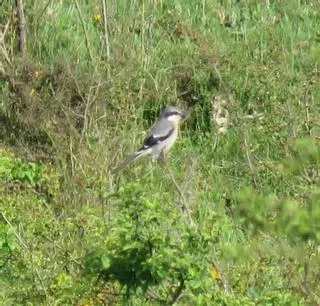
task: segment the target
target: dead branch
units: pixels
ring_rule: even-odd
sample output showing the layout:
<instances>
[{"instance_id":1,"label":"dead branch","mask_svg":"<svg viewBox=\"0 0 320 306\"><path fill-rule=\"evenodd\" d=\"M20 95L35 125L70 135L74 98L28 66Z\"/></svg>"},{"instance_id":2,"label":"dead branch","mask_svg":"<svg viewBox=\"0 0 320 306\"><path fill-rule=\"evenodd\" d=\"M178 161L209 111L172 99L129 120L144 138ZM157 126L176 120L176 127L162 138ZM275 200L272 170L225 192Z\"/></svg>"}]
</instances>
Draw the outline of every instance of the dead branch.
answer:
<instances>
[{"instance_id":1,"label":"dead branch","mask_svg":"<svg viewBox=\"0 0 320 306\"><path fill-rule=\"evenodd\" d=\"M191 157L187 162L187 168L186 173L184 176L184 178L183 183L182 183L180 188L181 188L185 195L186 200L188 204L188 206L189 208L193 199L194 183L194 178L195 178L194 174L196 170L198 159L197 157Z\"/></svg>"},{"instance_id":2,"label":"dead branch","mask_svg":"<svg viewBox=\"0 0 320 306\"><path fill-rule=\"evenodd\" d=\"M0 32L0 43L4 43L5 36L9 28L10 23L11 19L10 18L4 28L4 30Z\"/></svg>"},{"instance_id":3,"label":"dead branch","mask_svg":"<svg viewBox=\"0 0 320 306\"><path fill-rule=\"evenodd\" d=\"M53 0L48 0L48 1L40 13L36 18L37 21L39 22L39 21L42 17Z\"/></svg>"},{"instance_id":4,"label":"dead branch","mask_svg":"<svg viewBox=\"0 0 320 306\"><path fill-rule=\"evenodd\" d=\"M39 269L35 269L36 274L40 282L40 284L45 296L47 296L47 292L43 279L40 274L38 270Z\"/></svg>"},{"instance_id":5,"label":"dead branch","mask_svg":"<svg viewBox=\"0 0 320 306\"><path fill-rule=\"evenodd\" d=\"M167 305L166 300L163 299L157 292L150 288L149 288L146 293L147 297L153 300L159 304L162 305Z\"/></svg>"},{"instance_id":6,"label":"dead branch","mask_svg":"<svg viewBox=\"0 0 320 306\"><path fill-rule=\"evenodd\" d=\"M189 225L193 227L194 226L194 222L191 215L190 210L188 206L188 202L187 202L183 192L177 183L169 165L166 162L168 172L175 187L180 196L181 207L182 213L186 215L189 221Z\"/></svg>"},{"instance_id":7,"label":"dead branch","mask_svg":"<svg viewBox=\"0 0 320 306\"><path fill-rule=\"evenodd\" d=\"M183 289L184 291L185 286L184 279L181 280L179 285L175 291L171 300L169 303L169 305L174 305L178 300L181 296Z\"/></svg>"},{"instance_id":8,"label":"dead branch","mask_svg":"<svg viewBox=\"0 0 320 306\"><path fill-rule=\"evenodd\" d=\"M4 46L0 46L0 52L3 56L5 59L7 63L11 68L12 64L9 58L7 51Z\"/></svg>"},{"instance_id":9,"label":"dead branch","mask_svg":"<svg viewBox=\"0 0 320 306\"><path fill-rule=\"evenodd\" d=\"M1 215L3 219L8 225L10 227L14 230L14 234L17 239L18 239L20 243L24 248L28 249L28 247L23 241L21 237L15 230L13 226L10 222L6 217L4 213L5 212L1 212Z\"/></svg>"},{"instance_id":10,"label":"dead branch","mask_svg":"<svg viewBox=\"0 0 320 306\"><path fill-rule=\"evenodd\" d=\"M233 295L233 293L230 288L227 282L217 261L213 259L212 264L212 274L219 286L225 293Z\"/></svg>"},{"instance_id":11,"label":"dead branch","mask_svg":"<svg viewBox=\"0 0 320 306\"><path fill-rule=\"evenodd\" d=\"M255 170L253 165L251 156L250 152L250 148L248 142L248 136L245 132L244 139L245 151L248 164L252 177L255 188L258 188L259 186L258 177L256 175Z\"/></svg>"}]
</instances>

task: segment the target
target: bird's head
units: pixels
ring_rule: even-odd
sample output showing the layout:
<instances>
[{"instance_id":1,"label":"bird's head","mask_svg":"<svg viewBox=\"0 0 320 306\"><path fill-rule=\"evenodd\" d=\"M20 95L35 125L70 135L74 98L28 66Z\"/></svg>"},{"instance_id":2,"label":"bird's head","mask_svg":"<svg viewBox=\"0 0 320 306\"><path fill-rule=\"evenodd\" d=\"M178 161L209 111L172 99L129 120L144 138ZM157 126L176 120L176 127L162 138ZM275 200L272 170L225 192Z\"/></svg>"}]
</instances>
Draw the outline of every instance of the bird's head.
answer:
<instances>
[{"instance_id":1,"label":"bird's head","mask_svg":"<svg viewBox=\"0 0 320 306\"><path fill-rule=\"evenodd\" d=\"M186 117L186 113L180 109L176 107L170 105L163 109L160 115L160 118L164 118L169 121L179 123L181 119L185 119Z\"/></svg>"}]
</instances>

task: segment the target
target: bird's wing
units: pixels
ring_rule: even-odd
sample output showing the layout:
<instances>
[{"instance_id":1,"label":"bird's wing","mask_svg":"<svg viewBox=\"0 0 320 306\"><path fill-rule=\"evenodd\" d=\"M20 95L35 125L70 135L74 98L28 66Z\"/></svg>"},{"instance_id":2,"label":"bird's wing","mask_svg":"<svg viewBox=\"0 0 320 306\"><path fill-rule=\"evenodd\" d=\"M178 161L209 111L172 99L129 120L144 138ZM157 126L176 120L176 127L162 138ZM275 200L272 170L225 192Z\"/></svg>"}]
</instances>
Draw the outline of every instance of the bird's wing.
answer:
<instances>
[{"instance_id":1,"label":"bird's wing","mask_svg":"<svg viewBox=\"0 0 320 306\"><path fill-rule=\"evenodd\" d=\"M159 143L160 142L162 142L168 138L173 134L174 130L174 126L165 122L158 122L150 131L149 135L144 141L144 143L140 150L144 150L149 148Z\"/></svg>"}]
</instances>

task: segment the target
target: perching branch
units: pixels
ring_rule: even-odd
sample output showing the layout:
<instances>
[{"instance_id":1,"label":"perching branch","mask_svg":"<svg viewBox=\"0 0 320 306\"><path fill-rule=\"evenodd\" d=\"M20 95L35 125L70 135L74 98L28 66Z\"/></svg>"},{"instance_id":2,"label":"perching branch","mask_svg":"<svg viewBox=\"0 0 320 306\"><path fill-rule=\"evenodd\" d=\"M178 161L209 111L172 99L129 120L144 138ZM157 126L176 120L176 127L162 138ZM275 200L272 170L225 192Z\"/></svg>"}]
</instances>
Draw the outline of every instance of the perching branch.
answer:
<instances>
[{"instance_id":1,"label":"perching branch","mask_svg":"<svg viewBox=\"0 0 320 306\"><path fill-rule=\"evenodd\" d=\"M186 215L189 221L189 225L194 227L194 223L191 215L190 210L188 206L188 202L187 202L182 190L181 189L177 183L169 165L166 163L168 171L168 172L175 187L180 196L181 207L182 213Z\"/></svg>"}]
</instances>

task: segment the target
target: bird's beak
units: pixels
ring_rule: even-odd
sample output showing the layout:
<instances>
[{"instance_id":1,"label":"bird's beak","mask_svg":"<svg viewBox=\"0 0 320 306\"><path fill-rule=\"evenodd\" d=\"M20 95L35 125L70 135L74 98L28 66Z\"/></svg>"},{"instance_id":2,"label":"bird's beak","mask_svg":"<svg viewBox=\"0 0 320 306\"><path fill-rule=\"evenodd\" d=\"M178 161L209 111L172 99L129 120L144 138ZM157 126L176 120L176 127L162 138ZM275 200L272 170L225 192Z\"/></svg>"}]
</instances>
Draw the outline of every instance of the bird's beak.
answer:
<instances>
[{"instance_id":1,"label":"bird's beak","mask_svg":"<svg viewBox=\"0 0 320 306\"><path fill-rule=\"evenodd\" d=\"M185 120L188 116L187 117L188 114L186 112L182 111L180 113L182 119Z\"/></svg>"}]
</instances>

